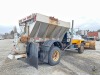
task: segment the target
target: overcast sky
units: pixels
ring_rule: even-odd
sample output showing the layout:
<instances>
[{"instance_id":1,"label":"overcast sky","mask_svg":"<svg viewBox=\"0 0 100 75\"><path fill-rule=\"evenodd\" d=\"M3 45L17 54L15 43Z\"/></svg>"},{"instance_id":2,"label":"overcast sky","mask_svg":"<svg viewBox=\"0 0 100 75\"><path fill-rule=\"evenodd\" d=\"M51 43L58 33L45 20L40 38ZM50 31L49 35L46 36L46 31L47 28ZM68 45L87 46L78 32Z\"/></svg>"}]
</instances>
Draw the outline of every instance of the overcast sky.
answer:
<instances>
[{"instance_id":1,"label":"overcast sky","mask_svg":"<svg viewBox=\"0 0 100 75\"><path fill-rule=\"evenodd\" d=\"M14 26L14 25L18 26L18 20L33 13L39 13L49 16L53 16L61 20L66 21L71 21L73 18L75 21L75 26L79 26L83 24L88 23L92 21L99 23L100 23L100 0L0 0L0 27L1 25L10 26Z\"/></svg>"}]
</instances>

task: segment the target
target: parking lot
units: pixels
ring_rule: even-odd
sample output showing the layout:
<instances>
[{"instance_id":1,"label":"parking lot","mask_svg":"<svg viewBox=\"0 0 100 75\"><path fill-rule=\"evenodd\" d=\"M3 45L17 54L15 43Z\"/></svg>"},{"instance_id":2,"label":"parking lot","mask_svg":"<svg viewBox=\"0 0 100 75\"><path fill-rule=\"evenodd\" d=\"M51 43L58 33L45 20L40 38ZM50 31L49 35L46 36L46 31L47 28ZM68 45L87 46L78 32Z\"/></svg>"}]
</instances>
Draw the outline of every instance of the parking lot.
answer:
<instances>
[{"instance_id":1,"label":"parking lot","mask_svg":"<svg viewBox=\"0 0 100 75\"><path fill-rule=\"evenodd\" d=\"M0 40L0 75L100 75L100 43L98 40L96 43L96 50L84 50L86 51L82 54L78 54L78 52L76 51L70 50L72 51L66 51L62 52L62 56L61 60L59 64L55 66L51 66L47 64L39 64L39 66L38 70L26 63L20 60L11 60L7 58L7 55L11 52L9 51L13 48L12 47L13 40L12 40L6 39L8 40Z\"/></svg>"}]
</instances>

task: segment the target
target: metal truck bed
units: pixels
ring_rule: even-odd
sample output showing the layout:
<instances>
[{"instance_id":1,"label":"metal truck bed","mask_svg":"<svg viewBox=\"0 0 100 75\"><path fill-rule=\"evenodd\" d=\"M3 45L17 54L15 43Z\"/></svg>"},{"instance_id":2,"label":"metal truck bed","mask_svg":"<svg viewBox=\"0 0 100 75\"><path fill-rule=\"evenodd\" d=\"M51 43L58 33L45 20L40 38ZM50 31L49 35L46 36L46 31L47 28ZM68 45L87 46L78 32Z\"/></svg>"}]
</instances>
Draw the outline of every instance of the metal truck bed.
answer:
<instances>
[{"instance_id":1,"label":"metal truck bed","mask_svg":"<svg viewBox=\"0 0 100 75\"><path fill-rule=\"evenodd\" d=\"M22 27L26 25L26 27L27 29L29 25L29 31L26 31L27 35L29 32L30 37L35 39L38 38L38 40L44 40L53 39L62 40L63 37L67 30L68 31L70 27L70 22L65 22L57 19L53 17L50 17L36 13L37 14L33 14L25 18L20 20L19 23L20 27L23 28L25 27Z\"/></svg>"}]
</instances>

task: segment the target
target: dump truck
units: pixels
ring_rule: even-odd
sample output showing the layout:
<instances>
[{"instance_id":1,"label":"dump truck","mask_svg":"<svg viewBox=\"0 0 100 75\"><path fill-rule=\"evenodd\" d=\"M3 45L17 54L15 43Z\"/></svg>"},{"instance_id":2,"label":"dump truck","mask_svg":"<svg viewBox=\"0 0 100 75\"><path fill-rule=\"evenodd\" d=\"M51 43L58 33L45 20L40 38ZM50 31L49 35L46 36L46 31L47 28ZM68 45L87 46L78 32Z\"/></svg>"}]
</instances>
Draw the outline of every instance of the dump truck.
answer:
<instances>
[{"instance_id":1,"label":"dump truck","mask_svg":"<svg viewBox=\"0 0 100 75\"><path fill-rule=\"evenodd\" d=\"M59 63L61 58L61 51L63 51L73 49L77 50L79 53L83 53L84 51L84 39L82 39L74 38L73 34L74 33L70 32L69 31L70 28L72 32L73 30L73 26L71 29L71 25L70 22L65 22L57 19L53 17L46 16L38 13L33 13L35 14L31 14L31 15L24 18L20 20L19 21L19 26L21 30L21 34L20 35L19 40L15 46L14 44L14 48L15 50L19 48L18 47L21 49L18 50L22 50L26 49L27 50L23 52L25 53L21 53L11 54L7 56L9 57L7 58L11 58L11 55L14 56L12 57L16 59L19 58L26 58L27 62L31 65L37 68L38 68L38 64L39 62L51 64L49 65L53 66ZM19 47L22 45L25 48L21 48ZM18 43L23 43L21 44L20 44Z\"/></svg>"}]
</instances>

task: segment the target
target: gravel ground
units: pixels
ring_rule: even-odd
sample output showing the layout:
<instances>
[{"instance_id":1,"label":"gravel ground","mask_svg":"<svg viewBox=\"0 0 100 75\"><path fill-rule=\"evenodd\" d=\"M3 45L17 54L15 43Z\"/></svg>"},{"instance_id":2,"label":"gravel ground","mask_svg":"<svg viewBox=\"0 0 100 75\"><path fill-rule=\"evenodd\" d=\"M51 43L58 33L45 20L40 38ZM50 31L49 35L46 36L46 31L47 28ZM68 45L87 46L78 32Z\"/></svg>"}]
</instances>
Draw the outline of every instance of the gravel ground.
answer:
<instances>
[{"instance_id":1,"label":"gravel ground","mask_svg":"<svg viewBox=\"0 0 100 75\"><path fill-rule=\"evenodd\" d=\"M24 62L20 60L11 60L7 58L7 56L9 53L12 47L12 40L8 40L10 39L6 40L0 40L0 75L100 75L100 42L96 42L96 50L87 50L82 54L78 54L77 51L68 51L62 52L62 58L59 64L55 66L51 66L47 64L39 64L39 68L38 70Z\"/></svg>"}]
</instances>

